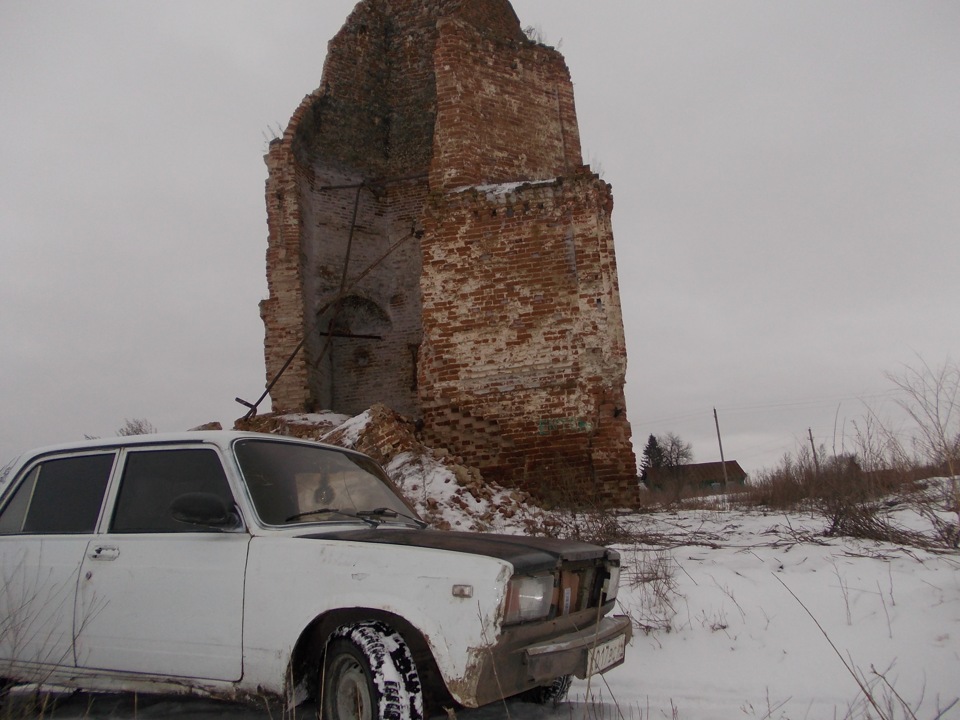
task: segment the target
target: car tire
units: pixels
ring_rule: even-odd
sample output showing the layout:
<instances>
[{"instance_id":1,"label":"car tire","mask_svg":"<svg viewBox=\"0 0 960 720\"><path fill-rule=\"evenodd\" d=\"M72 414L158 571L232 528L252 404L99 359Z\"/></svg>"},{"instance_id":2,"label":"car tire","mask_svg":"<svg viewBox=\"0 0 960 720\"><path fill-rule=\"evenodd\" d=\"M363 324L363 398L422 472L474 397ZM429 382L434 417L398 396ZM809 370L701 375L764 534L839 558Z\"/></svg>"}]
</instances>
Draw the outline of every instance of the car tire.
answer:
<instances>
[{"instance_id":1,"label":"car tire","mask_svg":"<svg viewBox=\"0 0 960 720\"><path fill-rule=\"evenodd\" d=\"M332 634L327 644L318 685L320 696L317 702L318 717L322 720L424 720L422 685L410 650L401 636L383 622L366 622L339 628Z\"/></svg>"},{"instance_id":2,"label":"car tire","mask_svg":"<svg viewBox=\"0 0 960 720\"><path fill-rule=\"evenodd\" d=\"M544 705L551 703L555 705L563 702L566 698L572 683L572 675L565 675L557 678L550 684L531 689L521 694L520 698L522 701Z\"/></svg>"}]
</instances>

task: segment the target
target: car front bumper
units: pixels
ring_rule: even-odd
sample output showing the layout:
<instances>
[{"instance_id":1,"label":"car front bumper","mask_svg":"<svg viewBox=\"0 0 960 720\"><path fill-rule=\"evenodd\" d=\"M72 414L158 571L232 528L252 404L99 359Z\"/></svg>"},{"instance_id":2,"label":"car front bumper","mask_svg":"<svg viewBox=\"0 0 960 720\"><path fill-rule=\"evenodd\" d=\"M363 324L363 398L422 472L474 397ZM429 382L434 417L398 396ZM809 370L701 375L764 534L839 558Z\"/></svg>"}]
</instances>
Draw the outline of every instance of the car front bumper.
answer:
<instances>
[{"instance_id":1,"label":"car front bumper","mask_svg":"<svg viewBox=\"0 0 960 720\"><path fill-rule=\"evenodd\" d=\"M476 692L477 706L548 684L555 678L566 675L574 675L580 678L615 667L623 662L623 652L632 635L631 620L626 616L608 616L597 619L597 608L546 622L519 626L504 630L498 643L486 653L481 664Z\"/></svg>"}]
</instances>

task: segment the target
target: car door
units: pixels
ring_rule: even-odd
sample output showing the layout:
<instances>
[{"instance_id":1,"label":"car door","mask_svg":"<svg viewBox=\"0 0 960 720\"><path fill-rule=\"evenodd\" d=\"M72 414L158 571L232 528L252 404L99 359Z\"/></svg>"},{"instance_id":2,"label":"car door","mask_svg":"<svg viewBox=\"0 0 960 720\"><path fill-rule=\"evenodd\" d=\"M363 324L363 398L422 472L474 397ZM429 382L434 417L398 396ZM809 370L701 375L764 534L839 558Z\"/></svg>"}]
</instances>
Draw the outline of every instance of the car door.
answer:
<instances>
[{"instance_id":1,"label":"car door","mask_svg":"<svg viewBox=\"0 0 960 720\"><path fill-rule=\"evenodd\" d=\"M84 553L97 525L116 452L108 450L84 454L50 455L25 466L13 481L0 514L0 663L19 669L14 675L42 680L53 670L74 666L73 640L76 633L74 607L77 582Z\"/></svg>"},{"instance_id":2,"label":"car door","mask_svg":"<svg viewBox=\"0 0 960 720\"><path fill-rule=\"evenodd\" d=\"M170 509L172 500L187 493L216 494L230 509L235 506L219 453L210 447L131 448L122 452L122 467L106 532L88 543L83 561L76 604L76 654L78 667L166 676L236 681L242 676L242 621L244 576L249 536L242 527L225 531L193 526L174 519Z\"/></svg>"}]
</instances>

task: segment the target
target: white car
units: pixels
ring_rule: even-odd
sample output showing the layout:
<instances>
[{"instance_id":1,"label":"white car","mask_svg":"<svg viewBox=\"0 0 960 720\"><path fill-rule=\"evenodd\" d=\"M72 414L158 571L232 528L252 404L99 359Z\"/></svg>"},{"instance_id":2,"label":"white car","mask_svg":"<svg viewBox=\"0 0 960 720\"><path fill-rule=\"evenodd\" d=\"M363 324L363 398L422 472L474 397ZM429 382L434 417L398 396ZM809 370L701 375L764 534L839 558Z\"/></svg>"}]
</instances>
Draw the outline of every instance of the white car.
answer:
<instances>
[{"instance_id":1,"label":"white car","mask_svg":"<svg viewBox=\"0 0 960 720\"><path fill-rule=\"evenodd\" d=\"M0 481L0 686L29 682L99 691L184 692L253 701L282 701L288 708L313 697L321 717L331 720L391 718L415 720L444 704L474 707L520 693L543 701L565 691L571 675L582 677L620 665L632 630L628 617L612 616L619 578L619 554L599 546L552 539L428 530L379 466L363 454L311 442L255 433L193 432L98 440L31 451L17 460Z\"/></svg>"}]
</instances>

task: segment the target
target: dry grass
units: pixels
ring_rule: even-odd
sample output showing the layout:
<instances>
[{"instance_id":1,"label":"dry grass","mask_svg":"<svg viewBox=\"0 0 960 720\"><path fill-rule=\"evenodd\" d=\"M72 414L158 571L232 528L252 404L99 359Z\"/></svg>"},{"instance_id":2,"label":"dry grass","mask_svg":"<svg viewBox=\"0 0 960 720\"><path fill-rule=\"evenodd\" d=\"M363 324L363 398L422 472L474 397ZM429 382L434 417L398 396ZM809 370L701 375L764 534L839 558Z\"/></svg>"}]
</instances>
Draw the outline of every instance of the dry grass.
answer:
<instances>
[{"instance_id":1,"label":"dry grass","mask_svg":"<svg viewBox=\"0 0 960 720\"><path fill-rule=\"evenodd\" d=\"M675 578L676 562L668 549L643 549L638 546L627 552L624 558L622 581L636 591L634 596L639 598L639 602L626 609L635 627L645 633L649 633L661 630L670 631L677 612L675 605L678 598L677 585Z\"/></svg>"},{"instance_id":2,"label":"dry grass","mask_svg":"<svg viewBox=\"0 0 960 720\"><path fill-rule=\"evenodd\" d=\"M764 508L781 511L800 510L815 512L827 519L826 536L843 536L927 548L956 548L960 534L957 521L960 515L952 505L953 493L942 490L953 486L955 482L935 483L922 480L937 475L937 468L919 462L911 463L899 462L896 467L878 467L864 469L855 455L826 458L815 464L808 451L801 450L796 456L785 456L777 467L763 472L733 498L733 503L746 508ZM891 517L894 510L908 507L928 521L931 530L922 532L901 527Z\"/></svg>"}]
</instances>

